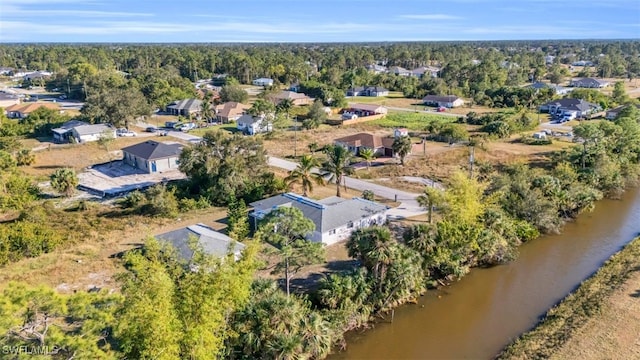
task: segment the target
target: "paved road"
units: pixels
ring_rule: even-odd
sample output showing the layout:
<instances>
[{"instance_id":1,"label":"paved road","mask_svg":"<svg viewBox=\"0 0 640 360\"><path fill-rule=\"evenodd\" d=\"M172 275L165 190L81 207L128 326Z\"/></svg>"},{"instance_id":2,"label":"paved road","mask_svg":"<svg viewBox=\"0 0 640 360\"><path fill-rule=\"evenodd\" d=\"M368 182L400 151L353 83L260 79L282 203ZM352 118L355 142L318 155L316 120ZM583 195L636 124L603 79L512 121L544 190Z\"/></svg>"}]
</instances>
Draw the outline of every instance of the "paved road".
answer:
<instances>
[{"instance_id":1,"label":"paved road","mask_svg":"<svg viewBox=\"0 0 640 360\"><path fill-rule=\"evenodd\" d=\"M368 190L372 191L377 196L387 199L400 202L399 207L389 210L389 216L396 219L405 218L424 214L425 210L419 205L416 199L420 194L417 194L391 188L370 182L349 177L345 177L345 185L349 188L361 191ZM297 167L297 163L279 158L269 156L268 161L269 165L291 171Z\"/></svg>"}]
</instances>

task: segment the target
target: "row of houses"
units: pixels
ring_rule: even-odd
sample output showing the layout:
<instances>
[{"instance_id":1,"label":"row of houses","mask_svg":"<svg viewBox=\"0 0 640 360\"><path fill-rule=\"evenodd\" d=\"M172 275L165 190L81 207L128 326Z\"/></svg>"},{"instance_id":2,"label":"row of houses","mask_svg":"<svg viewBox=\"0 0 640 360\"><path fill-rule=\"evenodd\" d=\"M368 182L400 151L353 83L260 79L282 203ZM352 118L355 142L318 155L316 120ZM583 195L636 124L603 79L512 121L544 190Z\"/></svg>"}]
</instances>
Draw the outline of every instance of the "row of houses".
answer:
<instances>
[{"instance_id":1,"label":"row of houses","mask_svg":"<svg viewBox=\"0 0 640 360\"><path fill-rule=\"evenodd\" d=\"M203 110L203 100L197 99L184 99L171 102L166 108L166 112L172 115L176 116L195 117L200 116ZM250 106L235 102L228 102L219 105L213 106L212 109L219 121L226 123L230 118L234 120L245 112ZM276 105L285 100L291 100L293 105L300 106L309 105L313 103L314 99L307 96L307 95L290 91L281 91L281 92L269 95L267 98Z\"/></svg>"},{"instance_id":2,"label":"row of houses","mask_svg":"<svg viewBox=\"0 0 640 360\"><path fill-rule=\"evenodd\" d=\"M411 70L398 66L392 66L388 68L385 66L377 64L372 64L367 66L367 70L374 72L375 74L386 73L394 74L400 76L412 76L420 78L424 77L425 75L429 77L436 78L441 70L439 67L429 66L422 66Z\"/></svg>"}]
</instances>

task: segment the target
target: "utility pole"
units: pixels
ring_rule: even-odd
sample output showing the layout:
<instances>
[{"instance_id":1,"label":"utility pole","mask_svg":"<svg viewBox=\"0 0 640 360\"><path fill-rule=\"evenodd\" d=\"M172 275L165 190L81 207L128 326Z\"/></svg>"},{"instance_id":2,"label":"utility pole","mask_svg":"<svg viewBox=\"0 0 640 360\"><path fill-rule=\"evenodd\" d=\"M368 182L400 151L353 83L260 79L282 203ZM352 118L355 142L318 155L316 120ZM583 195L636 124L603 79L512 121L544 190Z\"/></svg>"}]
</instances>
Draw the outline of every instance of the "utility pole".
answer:
<instances>
[{"instance_id":1,"label":"utility pole","mask_svg":"<svg viewBox=\"0 0 640 360\"><path fill-rule=\"evenodd\" d=\"M295 116L294 121L294 158L297 158L297 116Z\"/></svg>"},{"instance_id":2,"label":"utility pole","mask_svg":"<svg viewBox=\"0 0 640 360\"><path fill-rule=\"evenodd\" d=\"M69 99L70 95L70 87L69 78L67 78L67 96Z\"/></svg>"},{"instance_id":3,"label":"utility pole","mask_svg":"<svg viewBox=\"0 0 640 360\"><path fill-rule=\"evenodd\" d=\"M470 150L470 155L469 159L470 167L470 172L469 177L472 178L473 178L473 174L474 162L475 161L474 156L475 148L473 145Z\"/></svg>"}]
</instances>

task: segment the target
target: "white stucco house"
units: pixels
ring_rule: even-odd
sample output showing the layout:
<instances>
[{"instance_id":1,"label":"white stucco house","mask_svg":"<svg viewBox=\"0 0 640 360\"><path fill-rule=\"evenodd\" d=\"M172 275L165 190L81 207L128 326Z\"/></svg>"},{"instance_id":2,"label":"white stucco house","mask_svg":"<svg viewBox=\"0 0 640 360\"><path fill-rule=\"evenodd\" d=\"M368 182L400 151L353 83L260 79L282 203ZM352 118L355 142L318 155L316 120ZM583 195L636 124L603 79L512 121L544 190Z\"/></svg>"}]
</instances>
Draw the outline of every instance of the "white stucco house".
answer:
<instances>
[{"instance_id":1,"label":"white stucco house","mask_svg":"<svg viewBox=\"0 0 640 360\"><path fill-rule=\"evenodd\" d=\"M259 133L263 133L272 131L273 129L272 123L264 116L253 116L246 113L236 120L236 125L237 129L248 135L254 135Z\"/></svg>"},{"instance_id":2,"label":"white stucco house","mask_svg":"<svg viewBox=\"0 0 640 360\"><path fill-rule=\"evenodd\" d=\"M269 78L259 78L252 81L252 84L256 86L264 86L266 87L271 86L274 84L274 80Z\"/></svg>"},{"instance_id":3,"label":"white stucco house","mask_svg":"<svg viewBox=\"0 0 640 360\"><path fill-rule=\"evenodd\" d=\"M107 124L89 124L83 125L75 126L71 128L70 137L73 137L76 143L82 143L96 141L105 136L110 135L108 136L116 137L116 129L111 126Z\"/></svg>"},{"instance_id":4,"label":"white stucco house","mask_svg":"<svg viewBox=\"0 0 640 360\"><path fill-rule=\"evenodd\" d=\"M464 105L464 100L454 95L439 96L437 95L428 95L423 98L423 104L440 107L451 108L458 107Z\"/></svg>"},{"instance_id":5,"label":"white stucco house","mask_svg":"<svg viewBox=\"0 0 640 360\"><path fill-rule=\"evenodd\" d=\"M330 245L346 239L357 229L369 227L375 225L383 225L387 219L388 206L371 201L356 197L348 199L333 196L320 200L315 200L292 193L287 193L254 202L249 205L254 208L249 217L254 230L259 227L259 222L270 212L278 207L287 206L300 209L306 218L312 220L315 225L315 229L312 233L307 235L307 239L314 242L320 242L326 245Z\"/></svg>"}]
</instances>

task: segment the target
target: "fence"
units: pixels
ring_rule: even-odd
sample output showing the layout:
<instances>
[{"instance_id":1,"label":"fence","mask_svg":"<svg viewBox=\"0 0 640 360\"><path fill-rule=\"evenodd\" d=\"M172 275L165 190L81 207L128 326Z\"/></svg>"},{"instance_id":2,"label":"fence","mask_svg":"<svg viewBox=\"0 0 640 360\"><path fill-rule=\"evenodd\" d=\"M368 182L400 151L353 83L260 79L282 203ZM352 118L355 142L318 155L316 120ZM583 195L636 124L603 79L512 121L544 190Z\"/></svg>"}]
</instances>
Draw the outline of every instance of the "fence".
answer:
<instances>
[{"instance_id":1,"label":"fence","mask_svg":"<svg viewBox=\"0 0 640 360\"><path fill-rule=\"evenodd\" d=\"M345 120L326 120L326 123L330 125L351 125L370 121L380 119L386 116L386 114L379 114L377 115L370 116L355 118L357 119Z\"/></svg>"}]
</instances>

